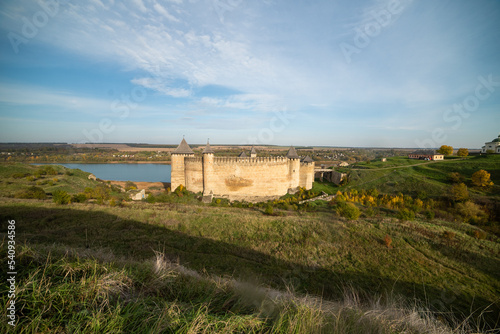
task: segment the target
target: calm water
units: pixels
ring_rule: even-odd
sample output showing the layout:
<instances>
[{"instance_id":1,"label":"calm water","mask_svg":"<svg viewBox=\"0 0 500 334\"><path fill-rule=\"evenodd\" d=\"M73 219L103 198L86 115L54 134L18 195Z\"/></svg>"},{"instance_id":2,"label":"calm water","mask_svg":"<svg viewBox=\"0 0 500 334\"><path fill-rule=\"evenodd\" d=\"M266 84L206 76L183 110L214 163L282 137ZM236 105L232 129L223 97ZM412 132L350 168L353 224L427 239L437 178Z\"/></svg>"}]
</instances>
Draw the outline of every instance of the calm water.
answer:
<instances>
[{"instance_id":1,"label":"calm water","mask_svg":"<svg viewBox=\"0 0 500 334\"><path fill-rule=\"evenodd\" d=\"M67 163L61 163L57 164L68 168L77 169L92 173L98 178L105 180L143 182L170 182L171 178L170 179L171 166L163 164L93 164Z\"/></svg>"}]
</instances>

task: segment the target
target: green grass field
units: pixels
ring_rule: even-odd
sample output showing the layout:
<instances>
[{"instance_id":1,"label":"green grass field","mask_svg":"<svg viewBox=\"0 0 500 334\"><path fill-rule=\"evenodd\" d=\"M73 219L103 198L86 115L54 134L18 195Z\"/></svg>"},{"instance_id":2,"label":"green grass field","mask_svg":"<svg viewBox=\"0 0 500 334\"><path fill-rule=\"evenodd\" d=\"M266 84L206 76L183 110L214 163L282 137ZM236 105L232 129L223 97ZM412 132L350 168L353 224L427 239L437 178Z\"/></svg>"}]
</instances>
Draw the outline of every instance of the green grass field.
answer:
<instances>
[{"instance_id":1,"label":"green grass field","mask_svg":"<svg viewBox=\"0 0 500 334\"><path fill-rule=\"evenodd\" d=\"M381 193L395 194L399 193L416 195L420 192L425 192L428 196L439 197L448 194L452 183L449 177L450 173L457 172L462 175L473 194L480 196L492 196L496 198L500 197L500 156L496 155L470 157L464 160L455 159L433 162L409 159L402 157L390 158L385 162L360 163L351 168L338 169L350 174L348 185L341 189L378 189ZM491 179L495 185L486 191L472 187L471 180L472 174L480 169L484 169L491 174ZM415 164L418 166L409 166Z\"/></svg>"},{"instance_id":2,"label":"green grass field","mask_svg":"<svg viewBox=\"0 0 500 334\"><path fill-rule=\"evenodd\" d=\"M234 333L491 333L500 328L500 245L498 236L476 225L438 219L425 219L420 213L415 220L406 221L395 218L395 210L365 207L357 203L364 215L353 222L340 217L330 203L318 202L315 210L279 210L280 215L266 215L262 206L247 208L205 205L191 197L169 198L169 203L123 202L118 206L78 203L58 205L49 200L29 200L10 197L20 188L57 178L56 184L39 184L47 193L57 186L75 194L99 183L87 179L87 173L57 169L58 175L42 175L33 180L13 174L35 174L37 167L14 164L0 166L0 183L3 194L0 204L2 243L0 251L2 258L7 258L7 223L15 219L18 321L15 333L52 332ZM425 190L430 195L442 196L449 188L448 173L457 171L464 175L467 183L477 168L488 169L494 181L498 180L498 158L487 157L391 169L351 170L359 179L352 178L348 186L314 183L314 192L335 193L346 188L377 189L381 192L394 193L400 189L406 194ZM2 315L6 320L7 285L2 285L0 292L2 303ZM496 201L494 190L482 191L472 189L476 195ZM392 167L403 166L407 161L395 160ZM9 326L3 321L0 328L6 332ZM6 271L1 271L1 280L6 281Z\"/></svg>"}]
</instances>

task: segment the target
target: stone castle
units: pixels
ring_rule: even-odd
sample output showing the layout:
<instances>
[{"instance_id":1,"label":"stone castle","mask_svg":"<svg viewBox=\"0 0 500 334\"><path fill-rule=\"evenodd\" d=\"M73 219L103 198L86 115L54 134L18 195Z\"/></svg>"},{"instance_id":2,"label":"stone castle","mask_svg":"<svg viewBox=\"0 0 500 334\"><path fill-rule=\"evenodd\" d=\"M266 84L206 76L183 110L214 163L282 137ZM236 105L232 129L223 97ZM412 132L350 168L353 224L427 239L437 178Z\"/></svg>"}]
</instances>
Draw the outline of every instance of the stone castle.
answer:
<instances>
[{"instance_id":1,"label":"stone castle","mask_svg":"<svg viewBox=\"0 0 500 334\"><path fill-rule=\"evenodd\" d=\"M213 150L208 142L202 153L202 157L195 157L194 153L185 140L183 139L171 156L171 190L175 189L180 185L184 185L187 190L194 192L202 192L205 197L223 197L232 200L244 200L253 202L278 197L297 191L300 186L311 190L314 179L314 162L309 156L301 160L292 146L285 157L257 157L257 153L253 147L248 158L244 152L237 157L216 157Z\"/></svg>"}]
</instances>

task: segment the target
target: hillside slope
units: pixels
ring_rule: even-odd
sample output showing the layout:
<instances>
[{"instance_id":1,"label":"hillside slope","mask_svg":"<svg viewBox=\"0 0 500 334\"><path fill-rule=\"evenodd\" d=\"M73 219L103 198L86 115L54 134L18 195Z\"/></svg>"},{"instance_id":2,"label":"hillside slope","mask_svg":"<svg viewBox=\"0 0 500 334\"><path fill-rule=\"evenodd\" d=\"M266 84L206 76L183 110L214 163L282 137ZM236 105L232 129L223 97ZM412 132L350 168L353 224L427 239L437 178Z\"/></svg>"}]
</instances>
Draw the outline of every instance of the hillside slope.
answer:
<instances>
[{"instance_id":1,"label":"hillside slope","mask_svg":"<svg viewBox=\"0 0 500 334\"><path fill-rule=\"evenodd\" d=\"M34 300L31 282L44 266L58 266L71 270L65 275L61 268L55 277L78 277L67 282L63 279L58 284L76 289L73 285L86 275L95 275L94 271L110 273L99 279L108 279L110 294L98 292L92 300L116 306L113 320L105 313L98 314L104 322L121 321L123 326L140 326L128 323L127 316L136 319L134 303L142 302L155 306L155 301L133 293L119 283L114 284L115 275L125 275L126 286L154 290L148 292L160 296L175 289L176 278L167 278L152 285L151 268L142 273L137 263L154 261L159 251L167 261L210 277L226 277L257 286L292 292L297 296L308 294L323 303L349 304L346 291L355 291L355 313L361 316L375 300L386 306L403 295L406 304L423 304L438 314L444 322L468 319L466 325L475 324L481 329L498 327L500 287L500 247L497 238L476 239L471 232L475 227L438 221L426 222L420 221L406 222L384 217L373 217L350 222L331 213L307 213L276 217L263 215L259 210L173 204L157 204L137 203L115 208L88 204L72 204L69 208L42 201L4 199L1 204L2 232L8 219L16 219L16 242L26 248L17 255L25 261L18 277L20 283L19 304L25 303L22 325L36 321L47 328L61 328L83 317L81 307L71 308L68 314L58 312L56 306L44 308L43 304L52 305L48 295L40 295ZM203 309L204 321L212 325L235 315L244 328L256 328L255 332L270 331L282 321L278 315L262 315L259 306L239 305L240 296L232 298L216 289L204 296L205 286L173 271L172 275L185 283L181 296L170 296L172 301L179 300L174 309L190 314L189 327ZM391 332L394 323L379 320L377 332ZM280 308L278 313L300 323L302 315L295 317L286 314L287 307ZM99 264L85 264L90 273L78 267L89 257ZM336 324L329 315L323 324L325 329ZM442 237L446 231L455 233L452 239ZM148 317L141 324L154 324L155 319ZM297 332L317 332L306 326ZM384 239L388 234L393 242L388 246ZM201 296L193 297L187 292L192 289ZM2 292L2 303L7 303L6 294ZM320 312L314 306L309 312ZM160 283L160 290L152 289Z\"/></svg>"}]
</instances>

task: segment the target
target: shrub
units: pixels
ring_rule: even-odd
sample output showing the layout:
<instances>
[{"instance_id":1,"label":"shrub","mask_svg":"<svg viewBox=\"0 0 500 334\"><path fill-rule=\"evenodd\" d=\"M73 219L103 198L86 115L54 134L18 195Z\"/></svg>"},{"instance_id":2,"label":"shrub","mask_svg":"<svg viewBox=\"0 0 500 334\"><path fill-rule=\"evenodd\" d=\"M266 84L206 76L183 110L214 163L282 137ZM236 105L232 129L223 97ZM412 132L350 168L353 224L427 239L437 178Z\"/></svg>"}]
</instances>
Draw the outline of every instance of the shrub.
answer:
<instances>
[{"instance_id":1,"label":"shrub","mask_svg":"<svg viewBox=\"0 0 500 334\"><path fill-rule=\"evenodd\" d=\"M69 176L73 176L74 175L73 171L69 170L66 170L65 173L65 175Z\"/></svg>"},{"instance_id":2,"label":"shrub","mask_svg":"<svg viewBox=\"0 0 500 334\"><path fill-rule=\"evenodd\" d=\"M82 203L86 201L87 200L87 196L83 193L79 193L72 196L71 201L71 202L76 203Z\"/></svg>"},{"instance_id":3,"label":"shrub","mask_svg":"<svg viewBox=\"0 0 500 334\"><path fill-rule=\"evenodd\" d=\"M463 183L464 179L464 178L460 173L456 172L452 172L451 174L450 172L449 178L452 183Z\"/></svg>"},{"instance_id":4,"label":"shrub","mask_svg":"<svg viewBox=\"0 0 500 334\"><path fill-rule=\"evenodd\" d=\"M120 201L118 198L114 197L112 197L109 203L110 206L114 207L118 205L119 205Z\"/></svg>"},{"instance_id":5,"label":"shrub","mask_svg":"<svg viewBox=\"0 0 500 334\"><path fill-rule=\"evenodd\" d=\"M15 195L16 198L27 199L46 199L47 196L42 188L34 186L32 186L24 190L22 190Z\"/></svg>"},{"instance_id":6,"label":"shrub","mask_svg":"<svg viewBox=\"0 0 500 334\"><path fill-rule=\"evenodd\" d=\"M336 210L339 215L350 220L355 220L359 217L361 213L360 211L354 204L350 203L343 202L339 202L337 205Z\"/></svg>"},{"instance_id":7,"label":"shrub","mask_svg":"<svg viewBox=\"0 0 500 334\"><path fill-rule=\"evenodd\" d=\"M474 230L473 234L476 239L482 240L486 239L487 235L487 233L481 230Z\"/></svg>"},{"instance_id":8,"label":"shrub","mask_svg":"<svg viewBox=\"0 0 500 334\"><path fill-rule=\"evenodd\" d=\"M454 239L456 235L456 233L451 231L444 231L442 235L442 236L445 240L449 240L450 241Z\"/></svg>"},{"instance_id":9,"label":"shrub","mask_svg":"<svg viewBox=\"0 0 500 334\"><path fill-rule=\"evenodd\" d=\"M435 212L431 210L426 210L424 213L425 217L429 220L430 220L434 219L435 215Z\"/></svg>"},{"instance_id":10,"label":"shrub","mask_svg":"<svg viewBox=\"0 0 500 334\"><path fill-rule=\"evenodd\" d=\"M384 244L385 244L387 248L392 248L392 239L387 233L384 238Z\"/></svg>"},{"instance_id":11,"label":"shrub","mask_svg":"<svg viewBox=\"0 0 500 334\"><path fill-rule=\"evenodd\" d=\"M400 210L397 215L397 218L401 220L402 221L410 221L414 219L415 217L415 212L411 210L405 208L405 209Z\"/></svg>"},{"instance_id":12,"label":"shrub","mask_svg":"<svg viewBox=\"0 0 500 334\"><path fill-rule=\"evenodd\" d=\"M459 183L461 184L456 184L452 186L451 191L451 199L457 202L466 201L469 197L469 193L467 189L467 186L463 183Z\"/></svg>"},{"instance_id":13,"label":"shrub","mask_svg":"<svg viewBox=\"0 0 500 334\"><path fill-rule=\"evenodd\" d=\"M265 211L263 212L268 215L273 215L274 213L273 206L269 204L266 207Z\"/></svg>"},{"instance_id":14,"label":"shrub","mask_svg":"<svg viewBox=\"0 0 500 334\"><path fill-rule=\"evenodd\" d=\"M364 215L367 217L372 217L376 215L377 213L375 209L371 207L368 207L368 208L364 210Z\"/></svg>"},{"instance_id":15,"label":"shrub","mask_svg":"<svg viewBox=\"0 0 500 334\"><path fill-rule=\"evenodd\" d=\"M61 205L69 204L71 201L71 197L66 191L62 190L57 190L53 192L53 201L57 204L63 204Z\"/></svg>"},{"instance_id":16,"label":"shrub","mask_svg":"<svg viewBox=\"0 0 500 334\"><path fill-rule=\"evenodd\" d=\"M182 184L178 186L174 191L174 192L178 197L182 197L187 194L187 191L185 187Z\"/></svg>"},{"instance_id":17,"label":"shrub","mask_svg":"<svg viewBox=\"0 0 500 334\"><path fill-rule=\"evenodd\" d=\"M458 203L456 206L456 210L459 215L463 218L464 222L478 223L486 221L488 215L482 210L480 206L470 201L467 201L463 203Z\"/></svg>"},{"instance_id":18,"label":"shrub","mask_svg":"<svg viewBox=\"0 0 500 334\"><path fill-rule=\"evenodd\" d=\"M56 169L52 166L45 166L43 169L43 172L44 170L45 174L50 175L57 175L58 173Z\"/></svg>"},{"instance_id":19,"label":"shrub","mask_svg":"<svg viewBox=\"0 0 500 334\"><path fill-rule=\"evenodd\" d=\"M30 173L14 173L13 175L12 173L12 178L19 179L30 176Z\"/></svg>"},{"instance_id":20,"label":"shrub","mask_svg":"<svg viewBox=\"0 0 500 334\"><path fill-rule=\"evenodd\" d=\"M126 191L130 190L134 190L137 189L137 185L133 182L131 181L127 181L125 184L125 189Z\"/></svg>"}]
</instances>

